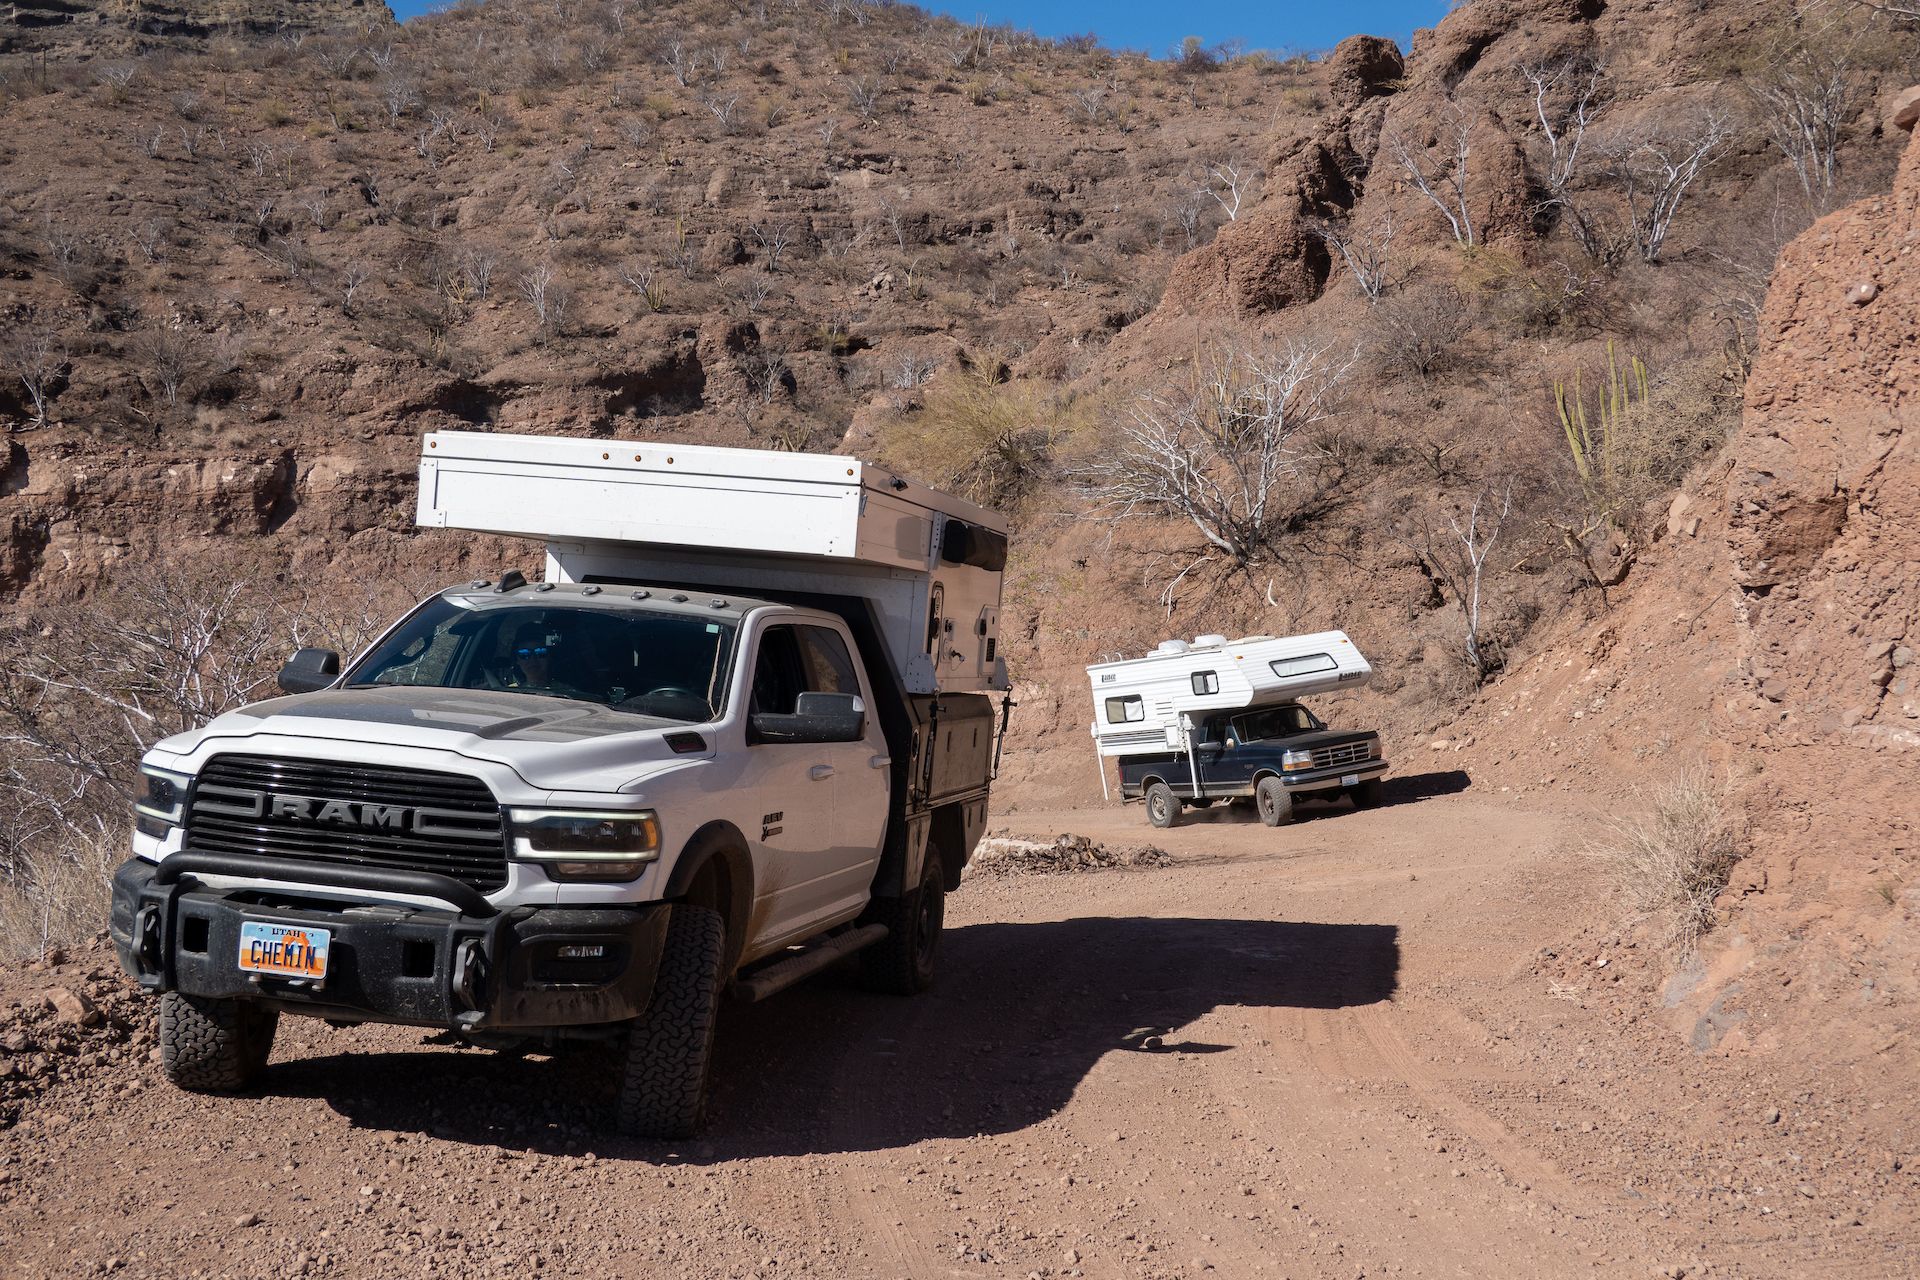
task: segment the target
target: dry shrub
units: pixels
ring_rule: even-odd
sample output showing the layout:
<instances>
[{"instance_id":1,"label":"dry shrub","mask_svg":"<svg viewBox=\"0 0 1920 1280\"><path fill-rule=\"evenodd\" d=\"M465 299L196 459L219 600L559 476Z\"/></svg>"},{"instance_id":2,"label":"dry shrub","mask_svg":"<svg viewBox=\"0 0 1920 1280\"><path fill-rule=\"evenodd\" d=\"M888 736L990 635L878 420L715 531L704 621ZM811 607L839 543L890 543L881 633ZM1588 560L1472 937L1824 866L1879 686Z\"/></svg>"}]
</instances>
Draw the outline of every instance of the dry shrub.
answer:
<instances>
[{"instance_id":1,"label":"dry shrub","mask_svg":"<svg viewBox=\"0 0 1920 1280\"><path fill-rule=\"evenodd\" d=\"M1051 468L1054 450L1066 427L1067 416L1053 385L1009 378L1005 363L989 355L938 372L925 386L918 409L901 414L882 427L880 443L885 462L928 483L985 505L1008 508L1024 497Z\"/></svg>"},{"instance_id":2,"label":"dry shrub","mask_svg":"<svg viewBox=\"0 0 1920 1280\"><path fill-rule=\"evenodd\" d=\"M23 851L0 884L0 957L36 957L58 944L78 942L106 928L113 870L128 857L128 835L119 825L50 846Z\"/></svg>"},{"instance_id":3,"label":"dry shrub","mask_svg":"<svg viewBox=\"0 0 1920 1280\"><path fill-rule=\"evenodd\" d=\"M1647 922L1656 932L1659 944L1676 958L1685 958L1715 922L1714 904L1741 855L1740 841L1722 798L1704 769L1694 768L1659 786L1652 794L1650 810L1639 816L1614 819L1607 833L1586 850L1603 865L1629 923Z\"/></svg>"},{"instance_id":4,"label":"dry shrub","mask_svg":"<svg viewBox=\"0 0 1920 1280\"><path fill-rule=\"evenodd\" d=\"M1085 836L1062 834L1050 843L1011 837L995 837L982 841L967 868L967 875L998 878L1025 875L1056 875L1125 867L1159 867L1173 865L1173 856L1158 847L1143 845L1106 846Z\"/></svg>"}]
</instances>

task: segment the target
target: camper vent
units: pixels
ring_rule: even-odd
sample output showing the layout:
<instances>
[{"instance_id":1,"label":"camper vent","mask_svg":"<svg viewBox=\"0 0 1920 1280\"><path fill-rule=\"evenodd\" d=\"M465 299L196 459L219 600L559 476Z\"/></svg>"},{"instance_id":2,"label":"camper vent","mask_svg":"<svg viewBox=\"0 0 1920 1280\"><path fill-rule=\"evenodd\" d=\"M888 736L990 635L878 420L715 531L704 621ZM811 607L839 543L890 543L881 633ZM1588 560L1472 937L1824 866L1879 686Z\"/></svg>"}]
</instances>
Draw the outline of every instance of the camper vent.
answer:
<instances>
[{"instance_id":1,"label":"camper vent","mask_svg":"<svg viewBox=\"0 0 1920 1280\"><path fill-rule=\"evenodd\" d=\"M1170 639L1160 643L1155 651L1158 654L1182 654L1188 652L1190 647L1187 642L1177 639Z\"/></svg>"},{"instance_id":2,"label":"camper vent","mask_svg":"<svg viewBox=\"0 0 1920 1280\"><path fill-rule=\"evenodd\" d=\"M1221 648L1227 644L1227 639L1224 635L1212 634L1196 636L1192 643L1194 648Z\"/></svg>"}]
</instances>

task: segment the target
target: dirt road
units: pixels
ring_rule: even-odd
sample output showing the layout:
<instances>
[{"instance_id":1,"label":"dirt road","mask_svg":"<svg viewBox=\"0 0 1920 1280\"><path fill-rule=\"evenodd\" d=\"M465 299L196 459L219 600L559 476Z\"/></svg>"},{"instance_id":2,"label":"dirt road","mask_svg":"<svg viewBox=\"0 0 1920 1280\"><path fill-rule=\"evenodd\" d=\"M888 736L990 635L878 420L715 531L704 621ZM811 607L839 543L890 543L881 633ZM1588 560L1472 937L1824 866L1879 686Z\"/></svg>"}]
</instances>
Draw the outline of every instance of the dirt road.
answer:
<instances>
[{"instance_id":1,"label":"dirt road","mask_svg":"<svg viewBox=\"0 0 1920 1280\"><path fill-rule=\"evenodd\" d=\"M1172 867L973 880L951 901L943 973L935 992L913 1002L870 996L834 975L760 1006L731 1008L722 1028L712 1136L678 1149L606 1139L597 1126L607 1075L595 1052L521 1059L432 1045L410 1030L339 1031L288 1019L263 1095L210 1101L173 1092L150 1064L103 1066L34 1100L0 1142L0 1276L99 1274L236 1276L1091 1277L1253 1276L1910 1275L1920 1270L1913 1162L1874 1145L1885 1117L1747 1066L1705 1057L1607 986L1608 969L1563 951L1580 933L1594 894L1574 859L1581 815L1527 810L1457 789L1457 774L1399 783L1388 808L1359 814L1340 808L1275 832L1218 811L1170 832L1150 832L1136 810L1012 817L1011 830L1160 844L1176 856Z\"/></svg>"}]
</instances>

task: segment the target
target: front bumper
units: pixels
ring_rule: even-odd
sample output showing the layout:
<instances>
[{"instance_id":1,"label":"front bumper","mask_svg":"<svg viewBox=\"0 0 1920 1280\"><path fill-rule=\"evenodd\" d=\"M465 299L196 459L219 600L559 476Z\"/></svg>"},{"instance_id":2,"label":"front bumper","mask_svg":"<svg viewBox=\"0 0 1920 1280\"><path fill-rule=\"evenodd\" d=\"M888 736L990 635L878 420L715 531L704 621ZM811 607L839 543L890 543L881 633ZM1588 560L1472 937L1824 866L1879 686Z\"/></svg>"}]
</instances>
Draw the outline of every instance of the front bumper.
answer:
<instances>
[{"instance_id":1,"label":"front bumper","mask_svg":"<svg viewBox=\"0 0 1920 1280\"><path fill-rule=\"evenodd\" d=\"M114 875L110 931L121 966L147 990L219 998L246 998L310 1016L475 1030L526 1030L614 1023L639 1016L650 999L671 909L664 902L602 908L520 908L483 915L484 902L464 910L381 905L314 894L208 889L192 877L134 858ZM248 920L328 929L331 949L325 977L313 981L253 974L238 967L241 927ZM561 946L600 949L588 958L561 958Z\"/></svg>"},{"instance_id":2,"label":"front bumper","mask_svg":"<svg viewBox=\"0 0 1920 1280\"><path fill-rule=\"evenodd\" d=\"M1355 778L1362 781L1383 776L1388 769L1388 762L1382 758L1353 764L1322 769L1281 774L1283 783L1290 792L1305 792L1339 789L1346 785L1344 779Z\"/></svg>"}]
</instances>

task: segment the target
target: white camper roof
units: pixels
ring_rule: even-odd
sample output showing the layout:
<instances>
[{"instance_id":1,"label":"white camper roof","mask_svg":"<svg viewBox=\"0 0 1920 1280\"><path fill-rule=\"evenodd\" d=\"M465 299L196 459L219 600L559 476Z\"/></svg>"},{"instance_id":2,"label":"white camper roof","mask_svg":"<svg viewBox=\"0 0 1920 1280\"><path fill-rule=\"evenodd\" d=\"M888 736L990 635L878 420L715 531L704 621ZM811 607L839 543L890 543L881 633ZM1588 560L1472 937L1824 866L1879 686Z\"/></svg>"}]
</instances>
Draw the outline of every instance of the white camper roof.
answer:
<instances>
[{"instance_id":1,"label":"white camper roof","mask_svg":"<svg viewBox=\"0 0 1920 1280\"><path fill-rule=\"evenodd\" d=\"M468 432L434 432L422 441L418 523L561 542L606 542L819 558L926 570L933 517L940 514L1005 536L1005 520L995 513L850 457L662 443Z\"/></svg>"},{"instance_id":2,"label":"white camper roof","mask_svg":"<svg viewBox=\"0 0 1920 1280\"><path fill-rule=\"evenodd\" d=\"M1332 631L1287 637L1257 636L1231 640L1215 635L1163 642L1153 653L1087 667L1095 710L1093 732L1103 756L1183 749L1186 717L1197 721L1208 713L1279 703L1339 688L1356 687L1370 679L1371 667L1343 631Z\"/></svg>"},{"instance_id":3,"label":"white camper roof","mask_svg":"<svg viewBox=\"0 0 1920 1280\"><path fill-rule=\"evenodd\" d=\"M736 592L860 597L873 604L895 670L908 692L926 694L1006 689L1008 681L997 628L1007 542L1002 516L850 457L663 443L470 432L435 432L422 439L418 524L523 537L547 542L547 579L558 583L601 581L691 582Z\"/></svg>"}]
</instances>

